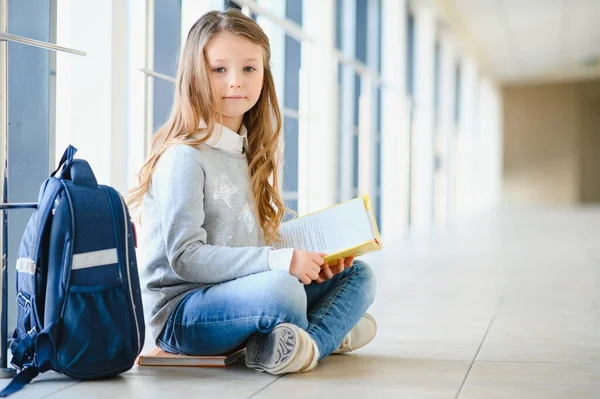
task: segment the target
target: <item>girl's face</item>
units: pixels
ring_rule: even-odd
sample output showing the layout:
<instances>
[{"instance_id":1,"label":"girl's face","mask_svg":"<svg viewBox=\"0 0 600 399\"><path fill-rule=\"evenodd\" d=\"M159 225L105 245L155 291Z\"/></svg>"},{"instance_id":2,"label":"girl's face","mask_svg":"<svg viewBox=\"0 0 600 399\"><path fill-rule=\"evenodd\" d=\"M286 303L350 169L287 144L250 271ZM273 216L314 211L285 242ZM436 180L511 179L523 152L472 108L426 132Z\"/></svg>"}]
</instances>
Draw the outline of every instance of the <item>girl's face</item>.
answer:
<instances>
[{"instance_id":1,"label":"girl's face","mask_svg":"<svg viewBox=\"0 0 600 399\"><path fill-rule=\"evenodd\" d=\"M264 69L263 52L261 47L242 36L235 35L227 31L216 33L209 41L205 49L211 81L219 99L219 110L224 118L236 118L240 117L254 106L260 95L263 82Z\"/></svg>"}]
</instances>

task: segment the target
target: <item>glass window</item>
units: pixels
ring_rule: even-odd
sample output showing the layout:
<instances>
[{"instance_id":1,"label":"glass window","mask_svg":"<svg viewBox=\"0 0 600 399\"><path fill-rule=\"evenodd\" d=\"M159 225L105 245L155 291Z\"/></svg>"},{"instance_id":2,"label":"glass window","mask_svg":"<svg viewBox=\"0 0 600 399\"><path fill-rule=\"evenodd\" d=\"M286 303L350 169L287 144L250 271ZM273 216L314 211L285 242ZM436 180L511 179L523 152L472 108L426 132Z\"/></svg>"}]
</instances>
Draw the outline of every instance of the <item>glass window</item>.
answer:
<instances>
[{"instance_id":1,"label":"glass window","mask_svg":"<svg viewBox=\"0 0 600 399\"><path fill-rule=\"evenodd\" d=\"M235 8L239 10L242 10L242 7L238 5L235 1L229 0L225 0L224 6L225 10L231 8Z\"/></svg>"},{"instance_id":2,"label":"glass window","mask_svg":"<svg viewBox=\"0 0 600 399\"><path fill-rule=\"evenodd\" d=\"M352 66L340 63L338 67L338 97L339 101L338 128L339 154L344 154L338 157L338 193L337 202L347 200L356 195L356 190L358 183L358 176L356 162L358 154L358 91L360 84L360 78ZM344 1L338 0L336 4L336 43L345 58L355 58L356 50L356 25L357 21L356 14L357 6L354 1Z\"/></svg>"},{"instance_id":3,"label":"glass window","mask_svg":"<svg viewBox=\"0 0 600 399\"><path fill-rule=\"evenodd\" d=\"M409 141L408 145L409 157L408 170L407 174L408 178L408 217L407 222L409 226L412 224L412 190L413 184L412 180L413 170L413 158L412 149L414 112L415 114L414 99L415 65L415 24L413 12L409 9L407 3L407 23L406 48L407 52L406 65L406 86L407 94L411 102L409 113Z\"/></svg>"},{"instance_id":4,"label":"glass window","mask_svg":"<svg viewBox=\"0 0 600 399\"><path fill-rule=\"evenodd\" d=\"M367 48L367 37L369 33L367 23L368 19L368 7L367 0L356 0L355 46L355 58L362 63L368 65ZM354 105L355 105L354 121L355 131L353 147L352 184L353 189L352 194L353 197L358 195L359 181L359 146L360 106L360 99L362 92L361 75L356 72L355 77Z\"/></svg>"},{"instance_id":5,"label":"glass window","mask_svg":"<svg viewBox=\"0 0 600 399\"><path fill-rule=\"evenodd\" d=\"M283 188L286 207L297 212L298 198L299 130L298 116L299 104L299 76L301 64L301 43L288 35L285 36L284 86L285 88L283 101L284 121L283 132L285 145L284 154L284 159ZM286 1L285 17L301 26L302 22L303 14L302 10L303 6L302 1Z\"/></svg>"},{"instance_id":6,"label":"glass window","mask_svg":"<svg viewBox=\"0 0 600 399\"><path fill-rule=\"evenodd\" d=\"M374 109L373 111L375 135L374 143L375 149L375 157L374 161L375 171L375 188L374 211L377 222L381 229L381 191L382 160L381 155L382 151L381 146L382 106L381 108L382 91L380 86L376 86L374 91L373 104ZM374 13L375 22L375 26L369 26L370 32L376 45L372 47L376 49L376 53L370 61L371 68L372 66L381 77L382 55L382 7L381 0L376 0L373 4L375 8L370 11ZM376 28L376 33L371 31Z\"/></svg>"},{"instance_id":7,"label":"glass window","mask_svg":"<svg viewBox=\"0 0 600 399\"><path fill-rule=\"evenodd\" d=\"M462 79L461 72L461 67L460 62L457 62L455 69L455 96L454 117L454 121L457 126L460 122L461 114L461 83Z\"/></svg>"},{"instance_id":8,"label":"glass window","mask_svg":"<svg viewBox=\"0 0 600 399\"><path fill-rule=\"evenodd\" d=\"M434 110L435 118L434 123L437 123L439 120L440 98L440 87L441 83L440 68L441 61L440 52L440 44L438 39L435 43L434 62Z\"/></svg>"},{"instance_id":9,"label":"glass window","mask_svg":"<svg viewBox=\"0 0 600 399\"><path fill-rule=\"evenodd\" d=\"M181 40L181 2L174 2L170 0L155 0L154 7L154 71L172 77L176 76L177 70L177 62ZM159 79L154 79L153 100L153 131L155 131L167 120L172 107L174 87L173 83Z\"/></svg>"},{"instance_id":10,"label":"glass window","mask_svg":"<svg viewBox=\"0 0 600 399\"><path fill-rule=\"evenodd\" d=\"M343 28L343 0L336 0L335 11L336 9L336 19L335 23L336 33L336 47L339 51L343 50L342 44Z\"/></svg>"},{"instance_id":11,"label":"glass window","mask_svg":"<svg viewBox=\"0 0 600 399\"><path fill-rule=\"evenodd\" d=\"M54 118L52 104L55 99L55 93L51 91L50 80L55 71L51 67L51 58L55 55L44 49L12 42L8 42L8 90L8 201L12 203L25 202L36 202L41 183L48 178L50 161L50 125ZM55 24L55 19L51 25L51 9L48 1L32 1L26 2L8 1L8 33L46 42L51 42L51 26ZM26 209L9 211L8 248L8 257L7 264L14 265L22 235L32 211ZM8 283L8 309L14 309L15 285ZM9 331L16 322L14 312L10 312L8 321ZM14 267L8 267L9 281L15 281Z\"/></svg>"},{"instance_id":12,"label":"glass window","mask_svg":"<svg viewBox=\"0 0 600 399\"><path fill-rule=\"evenodd\" d=\"M415 53L414 49L415 43L415 25L414 16L412 12L408 9L407 16L407 69L406 67L407 75L407 79L406 83L407 87L407 92L410 97L412 97L414 93L415 71L415 58L414 60Z\"/></svg>"}]
</instances>

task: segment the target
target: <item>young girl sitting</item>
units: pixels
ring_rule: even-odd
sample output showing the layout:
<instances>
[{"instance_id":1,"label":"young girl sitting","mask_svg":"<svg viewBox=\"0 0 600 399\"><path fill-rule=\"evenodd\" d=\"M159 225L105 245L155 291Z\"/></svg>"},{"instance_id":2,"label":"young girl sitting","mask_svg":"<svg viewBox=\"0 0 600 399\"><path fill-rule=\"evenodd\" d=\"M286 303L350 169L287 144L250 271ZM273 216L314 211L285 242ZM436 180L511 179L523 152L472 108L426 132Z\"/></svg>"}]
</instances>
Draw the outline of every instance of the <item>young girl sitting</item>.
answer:
<instances>
[{"instance_id":1,"label":"young girl sitting","mask_svg":"<svg viewBox=\"0 0 600 399\"><path fill-rule=\"evenodd\" d=\"M318 360L332 353L343 353L358 349L371 341L376 333L375 321L366 311L374 299L375 281L371 268L366 263L347 258L330 267L323 263L324 254L295 249L274 249L285 207L278 191L278 153L281 130L281 117L270 67L270 50L268 38L257 23L236 10L223 12L210 12L201 17L190 30L179 62L173 106L169 120L156 133L150 155L140 172L138 185L132 190L129 205L143 219L144 235L140 248L144 260L141 275L145 286L147 319L152 338L160 348L170 353L205 355L225 353L246 344L246 366L274 374L309 371L315 367Z\"/></svg>"}]
</instances>

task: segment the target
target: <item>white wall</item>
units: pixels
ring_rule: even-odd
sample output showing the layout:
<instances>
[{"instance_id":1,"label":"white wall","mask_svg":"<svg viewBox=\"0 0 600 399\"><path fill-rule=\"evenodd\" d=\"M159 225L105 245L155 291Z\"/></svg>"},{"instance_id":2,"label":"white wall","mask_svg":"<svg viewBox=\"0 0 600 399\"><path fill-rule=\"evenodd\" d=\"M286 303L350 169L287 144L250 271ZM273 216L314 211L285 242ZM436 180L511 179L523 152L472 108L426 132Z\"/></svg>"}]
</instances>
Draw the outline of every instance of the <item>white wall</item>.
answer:
<instances>
[{"instance_id":1,"label":"white wall","mask_svg":"<svg viewBox=\"0 0 600 399\"><path fill-rule=\"evenodd\" d=\"M382 7L382 42L382 76L384 80L390 83L390 87L384 88L382 98L382 129L381 133L382 147L382 198L381 202L382 212L382 229L385 235L395 236L405 234L408 229L408 223L409 139L409 123L410 101L405 94L406 56L406 0L382 0Z\"/></svg>"},{"instance_id":2,"label":"white wall","mask_svg":"<svg viewBox=\"0 0 600 399\"><path fill-rule=\"evenodd\" d=\"M86 57L74 57L67 54L57 53L56 159L59 159L68 143L79 149L77 156L88 160L94 171L99 183L112 185L123 194L126 192L127 181L126 176L126 65L126 2L118 0L99 2L88 0L62 1L58 7L57 26L57 41L66 47L78 49L87 52Z\"/></svg>"},{"instance_id":3,"label":"white wall","mask_svg":"<svg viewBox=\"0 0 600 399\"><path fill-rule=\"evenodd\" d=\"M586 126L585 109L587 104L596 104L600 97L600 81L534 85L510 86L504 89L504 124L505 128L504 143L504 180L503 199L506 204L527 205L561 205L576 204L582 200L582 176L587 175L587 171L581 169L586 165L596 168L593 163L582 164L582 160L593 158L594 154L589 155L582 146ZM600 157L598 151L595 157ZM597 175L597 169L592 174Z\"/></svg>"},{"instance_id":4,"label":"white wall","mask_svg":"<svg viewBox=\"0 0 600 399\"><path fill-rule=\"evenodd\" d=\"M434 104L434 54L436 34L436 14L434 8L428 4L416 7L414 14L415 36L414 62L413 66L415 77L413 105L414 109L413 133L411 143L412 169L411 216L414 229L424 230L431 227L433 220L433 166L434 158L433 154Z\"/></svg>"},{"instance_id":5,"label":"white wall","mask_svg":"<svg viewBox=\"0 0 600 399\"><path fill-rule=\"evenodd\" d=\"M146 0L128 0L126 41L128 49L126 67L127 78L126 95L127 118L126 133L126 174L127 178L126 187L131 188L137 181L137 174L145 159L145 120L146 114L144 108L146 84L151 82L141 70L145 65L148 53L145 46L146 18Z\"/></svg>"},{"instance_id":6,"label":"white wall","mask_svg":"<svg viewBox=\"0 0 600 399\"><path fill-rule=\"evenodd\" d=\"M324 0L319 2L307 1L303 2L303 30L314 42L303 42L300 78L300 91L299 114L308 116L299 119L299 199L298 212L302 214L332 205L336 199L336 172L338 143L336 129L337 122L336 65L332 56L332 51L335 47L335 0Z\"/></svg>"}]
</instances>

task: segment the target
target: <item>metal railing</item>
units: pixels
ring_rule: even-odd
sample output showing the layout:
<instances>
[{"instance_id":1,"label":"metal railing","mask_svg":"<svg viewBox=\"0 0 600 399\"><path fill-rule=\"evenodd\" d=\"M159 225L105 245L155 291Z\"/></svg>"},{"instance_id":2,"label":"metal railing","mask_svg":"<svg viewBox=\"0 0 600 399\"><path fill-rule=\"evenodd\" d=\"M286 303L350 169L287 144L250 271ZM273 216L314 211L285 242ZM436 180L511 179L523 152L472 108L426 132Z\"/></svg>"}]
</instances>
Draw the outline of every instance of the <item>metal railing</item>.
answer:
<instances>
[{"instance_id":1,"label":"metal railing","mask_svg":"<svg viewBox=\"0 0 600 399\"><path fill-rule=\"evenodd\" d=\"M8 41L30 46L58 52L63 52L72 54L85 56L87 54L85 52L60 46L54 44L41 41L11 34L4 32L0 32L0 41Z\"/></svg>"}]
</instances>

